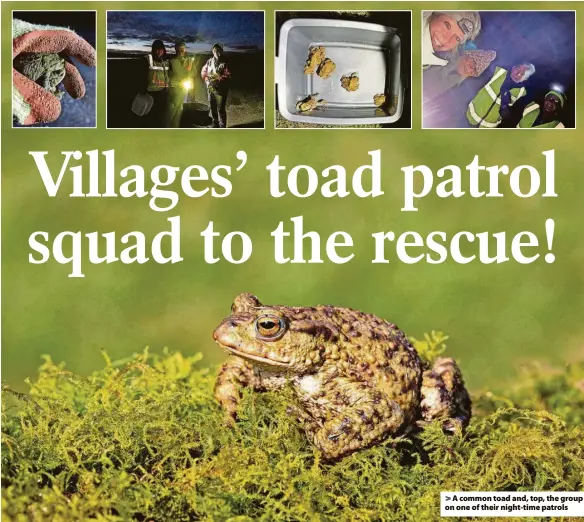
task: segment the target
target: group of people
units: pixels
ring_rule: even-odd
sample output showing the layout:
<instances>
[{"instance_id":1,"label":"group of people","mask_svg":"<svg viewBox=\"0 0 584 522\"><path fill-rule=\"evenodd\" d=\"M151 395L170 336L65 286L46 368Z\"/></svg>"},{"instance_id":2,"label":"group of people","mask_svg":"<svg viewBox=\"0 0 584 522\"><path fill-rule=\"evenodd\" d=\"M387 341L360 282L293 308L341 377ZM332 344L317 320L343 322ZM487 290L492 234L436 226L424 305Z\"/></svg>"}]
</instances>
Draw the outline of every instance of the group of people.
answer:
<instances>
[{"instance_id":1,"label":"group of people","mask_svg":"<svg viewBox=\"0 0 584 522\"><path fill-rule=\"evenodd\" d=\"M196 71L195 57L186 54L186 42L178 41L175 45L175 56L168 56L164 42L160 40L155 40L152 45L151 51L147 56L147 77L144 83L146 92L152 97L153 101L152 107L149 113L150 122L152 127L164 127L179 128L183 111L183 105L187 99L189 91L194 88ZM231 74L223 56L223 47L219 42L212 46L212 57L207 60L200 73L207 89L208 99L212 121L210 126L214 128L225 128L227 124L226 103L230 85Z\"/></svg>"},{"instance_id":2,"label":"group of people","mask_svg":"<svg viewBox=\"0 0 584 522\"><path fill-rule=\"evenodd\" d=\"M552 89L546 93L542 104L532 101L524 106L523 110L518 114L512 109L516 102L527 95L526 81L537 71L533 63L519 63L507 65L497 65L493 63L497 56L496 51L478 49L474 41L481 31L481 20L480 13L476 11L455 11L453 12L428 12L424 14L423 41L424 99L437 98L450 89L459 85L466 79L472 77L479 77L487 71L486 76L490 78L469 103L466 112L466 118L470 126L484 128L509 127L526 128L560 128L565 127L560 120L561 109L566 103L566 96L559 89Z\"/></svg>"}]
</instances>

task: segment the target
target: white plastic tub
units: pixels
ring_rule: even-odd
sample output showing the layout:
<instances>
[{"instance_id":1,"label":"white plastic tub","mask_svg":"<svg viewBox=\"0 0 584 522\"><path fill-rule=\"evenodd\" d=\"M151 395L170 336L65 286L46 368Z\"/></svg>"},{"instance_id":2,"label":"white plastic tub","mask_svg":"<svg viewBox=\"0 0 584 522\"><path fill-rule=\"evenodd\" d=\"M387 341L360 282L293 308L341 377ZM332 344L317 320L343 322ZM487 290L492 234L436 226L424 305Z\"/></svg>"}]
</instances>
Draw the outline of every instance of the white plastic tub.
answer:
<instances>
[{"instance_id":1,"label":"white plastic tub","mask_svg":"<svg viewBox=\"0 0 584 522\"><path fill-rule=\"evenodd\" d=\"M339 20L315 19L292 19L282 25L275 71L280 114L289 121L332 125L387 124L397 121L403 113L404 95L401 74L401 40L395 29L376 24ZM331 77L322 80L317 74L309 75L304 74L304 67L311 46L325 46L327 55L337 66ZM326 101L325 105L306 113L297 111L296 103L310 95L317 95ZM340 77L358 72L360 87L356 92L348 92L341 87ZM391 115L382 112L373 102L374 95L384 93L396 111Z\"/></svg>"}]
</instances>

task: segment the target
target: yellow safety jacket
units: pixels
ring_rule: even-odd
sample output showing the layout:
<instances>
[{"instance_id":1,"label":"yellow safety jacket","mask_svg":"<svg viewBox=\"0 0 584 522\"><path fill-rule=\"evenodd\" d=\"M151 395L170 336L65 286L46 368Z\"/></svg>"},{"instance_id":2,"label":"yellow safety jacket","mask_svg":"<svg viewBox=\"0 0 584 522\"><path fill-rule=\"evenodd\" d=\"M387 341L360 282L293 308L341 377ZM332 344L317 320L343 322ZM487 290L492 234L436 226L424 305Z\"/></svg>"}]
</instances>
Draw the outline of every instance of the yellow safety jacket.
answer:
<instances>
[{"instance_id":1,"label":"yellow safety jacket","mask_svg":"<svg viewBox=\"0 0 584 522\"><path fill-rule=\"evenodd\" d=\"M506 69L497 66L495 72L489 82L481 89L470 103L467 110L466 115L467 119L472 125L487 128L495 128L500 124L502 119L500 115L501 96L500 91L508 73ZM513 105L518 99L527 94L527 90L523 87L510 89L510 98L509 106Z\"/></svg>"},{"instance_id":2,"label":"yellow safety jacket","mask_svg":"<svg viewBox=\"0 0 584 522\"><path fill-rule=\"evenodd\" d=\"M167 60L157 61L153 59L152 54L148 53L147 58L149 66L148 77L148 84L147 91L159 91L169 86L168 72L169 64Z\"/></svg>"},{"instance_id":3,"label":"yellow safety jacket","mask_svg":"<svg viewBox=\"0 0 584 522\"><path fill-rule=\"evenodd\" d=\"M170 82L172 87L178 87L182 81L193 76L194 57L190 56L181 57L177 56L170 59Z\"/></svg>"},{"instance_id":4,"label":"yellow safety jacket","mask_svg":"<svg viewBox=\"0 0 584 522\"><path fill-rule=\"evenodd\" d=\"M516 128L566 128L561 121L557 120L540 124L535 126L533 125L539 115L541 110L540 105L535 102L530 102L525 108L523 112L522 118Z\"/></svg>"}]
</instances>

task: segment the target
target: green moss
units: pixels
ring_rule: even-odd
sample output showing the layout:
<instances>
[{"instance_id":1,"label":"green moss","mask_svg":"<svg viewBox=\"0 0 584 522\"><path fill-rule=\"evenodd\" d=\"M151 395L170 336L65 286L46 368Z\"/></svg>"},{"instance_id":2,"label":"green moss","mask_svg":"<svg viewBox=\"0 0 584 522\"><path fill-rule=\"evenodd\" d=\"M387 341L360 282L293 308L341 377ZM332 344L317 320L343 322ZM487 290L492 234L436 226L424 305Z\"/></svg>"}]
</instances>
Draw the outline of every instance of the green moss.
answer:
<instances>
[{"instance_id":1,"label":"green moss","mask_svg":"<svg viewBox=\"0 0 584 522\"><path fill-rule=\"evenodd\" d=\"M158 357L145 353L115 364L106 358L106 368L86 378L74 374L47 358L28 394L4 393L2 465L2 511L7 520L96 520L219 521L438 520L440 490L581 490L584 485L584 445L581 426L584 415L584 364L573 365L560 372L534 368L502 397L489 390L473 395L475 415L465 436L447 436L434 424L410 439L392 441L357 453L337 463L324 463L286 413L286 395L246 393L236 429L224 428L222 413L212 397L214 371L201 366L201 356L187 357L175 352ZM445 337L438 332L414 342L428 363L443 351Z\"/></svg>"}]
</instances>

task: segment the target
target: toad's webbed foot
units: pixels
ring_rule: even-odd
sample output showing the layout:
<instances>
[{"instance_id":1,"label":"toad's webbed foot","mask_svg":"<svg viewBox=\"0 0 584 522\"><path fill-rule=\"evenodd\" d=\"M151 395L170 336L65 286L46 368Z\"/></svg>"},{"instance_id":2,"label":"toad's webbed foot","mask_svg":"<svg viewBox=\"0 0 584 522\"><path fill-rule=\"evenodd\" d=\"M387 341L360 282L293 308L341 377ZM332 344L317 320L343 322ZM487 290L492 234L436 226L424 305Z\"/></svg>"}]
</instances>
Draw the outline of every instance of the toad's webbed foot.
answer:
<instances>
[{"instance_id":1,"label":"toad's webbed foot","mask_svg":"<svg viewBox=\"0 0 584 522\"><path fill-rule=\"evenodd\" d=\"M227 422L231 425L236 417L237 408L241 400L241 390L245 387L250 387L258 392L263 390L260 378L256 375L252 366L244 360L235 356L230 356L224 364L220 368L214 389L215 397L227 413Z\"/></svg>"}]
</instances>

